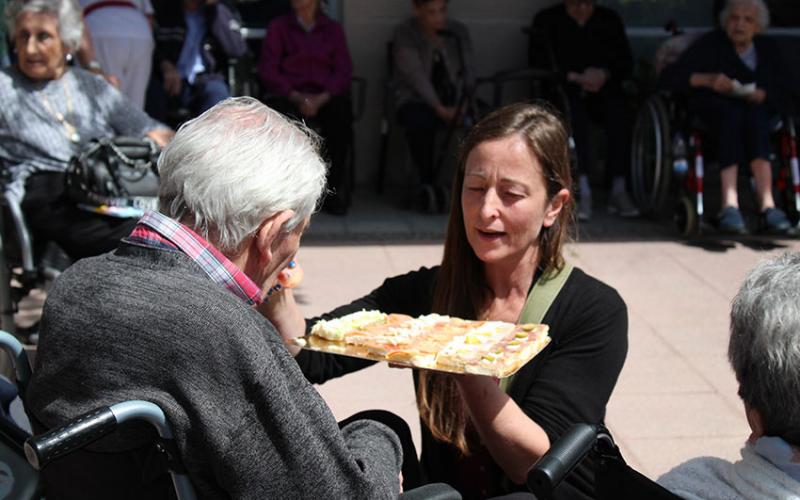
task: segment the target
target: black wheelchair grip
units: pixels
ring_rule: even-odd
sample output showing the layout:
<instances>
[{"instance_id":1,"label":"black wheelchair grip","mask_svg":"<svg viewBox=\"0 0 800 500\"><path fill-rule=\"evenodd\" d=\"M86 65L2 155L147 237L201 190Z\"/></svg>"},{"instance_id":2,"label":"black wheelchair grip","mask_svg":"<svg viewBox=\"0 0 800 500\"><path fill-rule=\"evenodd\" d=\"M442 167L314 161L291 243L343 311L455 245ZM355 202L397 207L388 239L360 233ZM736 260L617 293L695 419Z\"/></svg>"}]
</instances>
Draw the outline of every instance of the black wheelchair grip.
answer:
<instances>
[{"instance_id":1,"label":"black wheelchair grip","mask_svg":"<svg viewBox=\"0 0 800 500\"><path fill-rule=\"evenodd\" d=\"M559 439L551 447L533 467L528 473L527 486L538 498L550 498L553 491L561 482L589 452L593 447L597 437L597 430L595 426L587 424L575 424Z\"/></svg>"},{"instance_id":2,"label":"black wheelchair grip","mask_svg":"<svg viewBox=\"0 0 800 500\"><path fill-rule=\"evenodd\" d=\"M36 469L40 470L49 463L54 460L79 449L97 440L113 431L117 425L116 417L108 407L102 407L84 414L72 420L63 426L59 427L39 436L34 436L27 439L24 446L26 457L31 465Z\"/></svg>"}]
</instances>

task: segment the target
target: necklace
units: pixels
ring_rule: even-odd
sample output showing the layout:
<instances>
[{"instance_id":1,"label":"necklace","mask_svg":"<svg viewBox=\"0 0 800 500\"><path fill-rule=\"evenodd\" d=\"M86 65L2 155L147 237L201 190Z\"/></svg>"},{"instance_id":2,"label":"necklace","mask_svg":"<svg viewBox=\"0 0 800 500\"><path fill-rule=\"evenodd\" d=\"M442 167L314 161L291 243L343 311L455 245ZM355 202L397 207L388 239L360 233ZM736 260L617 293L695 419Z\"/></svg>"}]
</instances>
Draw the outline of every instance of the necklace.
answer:
<instances>
[{"instance_id":1,"label":"necklace","mask_svg":"<svg viewBox=\"0 0 800 500\"><path fill-rule=\"evenodd\" d=\"M44 90L39 90L37 94L46 110L63 126L66 137L72 142L76 144L80 143L81 138L75 126L67 120L66 116L52 106ZM64 93L66 102L66 113L74 119L73 106L72 97L69 84L66 80L62 80L62 89Z\"/></svg>"}]
</instances>

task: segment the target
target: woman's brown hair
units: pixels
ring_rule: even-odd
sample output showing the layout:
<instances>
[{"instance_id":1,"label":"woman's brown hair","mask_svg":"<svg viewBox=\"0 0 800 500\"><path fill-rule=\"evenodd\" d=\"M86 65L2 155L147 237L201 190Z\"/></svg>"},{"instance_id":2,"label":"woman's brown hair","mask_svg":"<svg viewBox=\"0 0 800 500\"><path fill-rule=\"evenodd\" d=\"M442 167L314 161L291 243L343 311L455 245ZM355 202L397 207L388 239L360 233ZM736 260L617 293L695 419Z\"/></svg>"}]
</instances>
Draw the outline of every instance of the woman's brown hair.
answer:
<instances>
[{"instance_id":1,"label":"woman's brown hair","mask_svg":"<svg viewBox=\"0 0 800 500\"><path fill-rule=\"evenodd\" d=\"M541 166L549 199L563 189L571 190L572 179L570 165L567 133L561 119L548 107L538 104L519 103L507 106L492 112L472 128L461 145L452 193L453 200L448 225L443 257L434 291L432 312L478 320L490 292L483 271L483 266L468 243L460 200L464 181L466 161L470 153L478 144L517 135L524 140L532 156L536 158ZM436 439L452 444L465 454L469 453L469 444L466 433L468 417L454 380L447 374L422 370L419 374L417 389L417 402L421 417ZM572 207L571 201L564 205L552 227L542 227L539 239L539 267L545 276L559 271L563 266L562 248L569 235Z\"/></svg>"}]
</instances>

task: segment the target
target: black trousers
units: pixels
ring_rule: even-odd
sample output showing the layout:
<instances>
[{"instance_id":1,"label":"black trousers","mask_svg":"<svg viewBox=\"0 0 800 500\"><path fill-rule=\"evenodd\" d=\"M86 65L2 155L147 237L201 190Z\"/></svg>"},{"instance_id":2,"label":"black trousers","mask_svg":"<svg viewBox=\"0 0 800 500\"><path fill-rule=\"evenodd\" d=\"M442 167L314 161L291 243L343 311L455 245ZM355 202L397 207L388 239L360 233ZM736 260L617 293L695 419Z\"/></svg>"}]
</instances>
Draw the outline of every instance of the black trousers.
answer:
<instances>
[{"instance_id":1,"label":"black trousers","mask_svg":"<svg viewBox=\"0 0 800 500\"><path fill-rule=\"evenodd\" d=\"M443 125L433 109L425 103L412 101L404 104L398 109L397 116L398 120L404 127L410 154L419 174L421 183L432 185L436 184L438 173L435 169L436 168L434 155L436 131Z\"/></svg>"},{"instance_id":2,"label":"black trousers","mask_svg":"<svg viewBox=\"0 0 800 500\"><path fill-rule=\"evenodd\" d=\"M619 89L605 88L597 93L584 93L573 85L569 85L566 90L570 107L570 121L578 159L578 174L588 174L593 167L590 136L591 122L598 123L606 133L607 146L606 151L606 178L608 182L615 177L626 177L630 169L630 126L626 113L624 97Z\"/></svg>"},{"instance_id":3,"label":"black trousers","mask_svg":"<svg viewBox=\"0 0 800 500\"><path fill-rule=\"evenodd\" d=\"M279 112L294 119L305 121L311 128L316 130L324 140L323 154L330 163L330 168L328 176L328 188L333 192L328 195L339 205L349 204L348 154L353 140L353 129L352 104L348 95L331 96L329 101L319 109L318 114L309 120L304 118L295 104L287 99L278 97L265 99L265 104Z\"/></svg>"},{"instance_id":4,"label":"black trousers","mask_svg":"<svg viewBox=\"0 0 800 500\"><path fill-rule=\"evenodd\" d=\"M124 219L100 215L79 209L74 202L66 196L64 175L60 173L38 173L31 176L26 183L26 193L22 203L22 209L29 229L36 245L50 240L59 245L73 261L107 252L116 248L121 238L128 236L137 223L137 219Z\"/></svg>"}]
</instances>

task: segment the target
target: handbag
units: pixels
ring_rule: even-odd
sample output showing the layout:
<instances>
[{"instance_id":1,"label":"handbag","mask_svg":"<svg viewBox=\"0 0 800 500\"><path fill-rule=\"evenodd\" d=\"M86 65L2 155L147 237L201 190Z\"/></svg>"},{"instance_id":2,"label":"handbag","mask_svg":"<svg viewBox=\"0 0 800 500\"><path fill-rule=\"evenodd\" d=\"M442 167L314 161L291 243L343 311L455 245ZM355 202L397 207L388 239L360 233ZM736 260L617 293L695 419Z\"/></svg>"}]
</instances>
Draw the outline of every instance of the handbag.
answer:
<instances>
[{"instance_id":1,"label":"handbag","mask_svg":"<svg viewBox=\"0 0 800 500\"><path fill-rule=\"evenodd\" d=\"M120 136L122 137L92 139L80 154L71 158L65 176L66 190L69 197L81 207L111 215L130 214L131 210L142 212L156 209L159 183L157 161L160 151L152 140Z\"/></svg>"}]
</instances>

